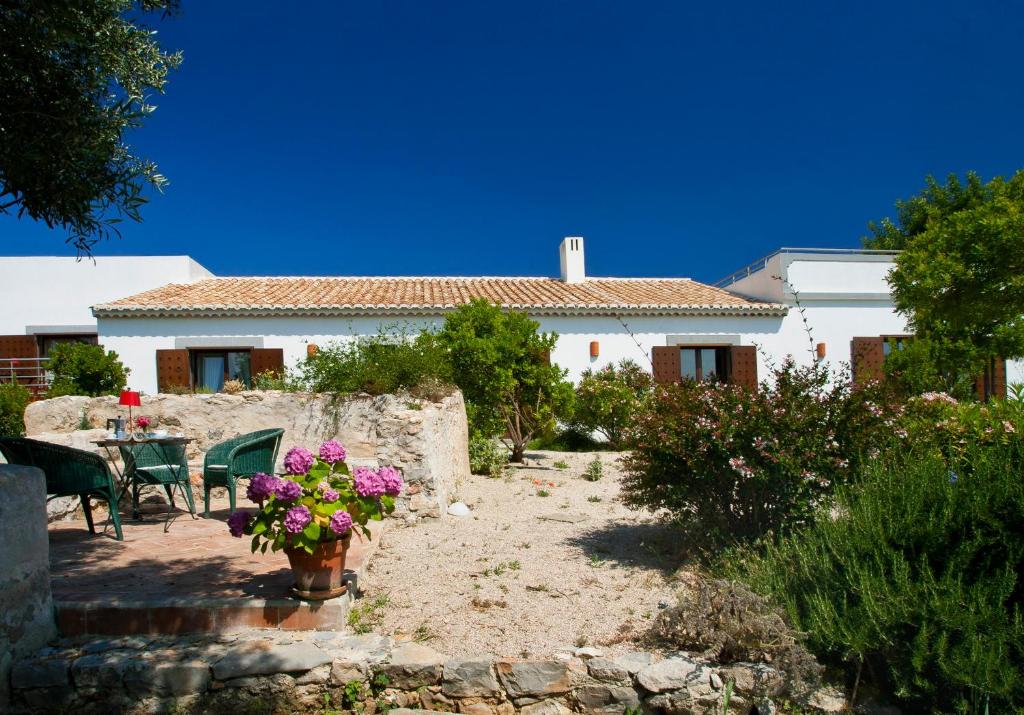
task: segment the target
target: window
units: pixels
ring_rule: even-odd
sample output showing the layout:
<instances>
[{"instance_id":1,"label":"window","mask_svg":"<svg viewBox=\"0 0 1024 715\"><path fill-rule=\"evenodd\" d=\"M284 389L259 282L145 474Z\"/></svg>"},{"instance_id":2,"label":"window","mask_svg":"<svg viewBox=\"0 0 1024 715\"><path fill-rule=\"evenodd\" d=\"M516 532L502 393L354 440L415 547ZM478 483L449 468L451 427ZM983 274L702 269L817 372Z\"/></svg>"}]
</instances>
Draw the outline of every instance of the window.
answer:
<instances>
[{"instance_id":1,"label":"window","mask_svg":"<svg viewBox=\"0 0 1024 715\"><path fill-rule=\"evenodd\" d=\"M36 336L39 344L39 355L44 358L49 357L56 345L64 343L73 343L98 344L98 337L94 334L68 334L64 335L56 334L41 334Z\"/></svg>"},{"instance_id":2,"label":"window","mask_svg":"<svg viewBox=\"0 0 1024 715\"><path fill-rule=\"evenodd\" d=\"M229 380L239 380L247 387L251 387L251 358L250 351L246 350L221 351L215 350L204 350L202 351L190 351L191 365L196 389L207 389L213 392L221 391L225 382Z\"/></svg>"},{"instance_id":3,"label":"window","mask_svg":"<svg viewBox=\"0 0 1024 715\"><path fill-rule=\"evenodd\" d=\"M912 340L912 336L881 336L883 340L882 349L883 347L883 356L888 357L892 352L901 350Z\"/></svg>"},{"instance_id":4,"label":"window","mask_svg":"<svg viewBox=\"0 0 1024 715\"><path fill-rule=\"evenodd\" d=\"M681 378L697 381L726 381L728 374L728 359L729 349L724 347L682 347L680 351L680 366Z\"/></svg>"}]
</instances>

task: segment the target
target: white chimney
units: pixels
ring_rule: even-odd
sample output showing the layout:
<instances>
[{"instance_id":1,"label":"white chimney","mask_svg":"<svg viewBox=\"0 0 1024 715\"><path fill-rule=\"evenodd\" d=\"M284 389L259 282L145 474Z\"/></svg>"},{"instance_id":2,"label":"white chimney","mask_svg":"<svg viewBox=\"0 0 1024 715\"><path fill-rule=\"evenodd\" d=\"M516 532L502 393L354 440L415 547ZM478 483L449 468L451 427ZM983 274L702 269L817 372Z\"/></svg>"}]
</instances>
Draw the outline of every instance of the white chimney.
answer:
<instances>
[{"instance_id":1,"label":"white chimney","mask_svg":"<svg viewBox=\"0 0 1024 715\"><path fill-rule=\"evenodd\" d=\"M586 280L584 256L583 237L565 237L560 246L560 260L561 280L567 283L581 283Z\"/></svg>"}]
</instances>

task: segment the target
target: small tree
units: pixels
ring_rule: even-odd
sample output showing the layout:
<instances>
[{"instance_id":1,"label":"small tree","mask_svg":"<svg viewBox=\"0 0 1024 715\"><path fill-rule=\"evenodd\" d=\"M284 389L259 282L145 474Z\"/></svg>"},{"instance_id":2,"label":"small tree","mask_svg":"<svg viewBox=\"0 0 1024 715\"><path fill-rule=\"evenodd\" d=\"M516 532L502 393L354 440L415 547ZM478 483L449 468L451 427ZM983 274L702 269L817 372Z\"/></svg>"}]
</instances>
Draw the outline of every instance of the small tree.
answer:
<instances>
[{"instance_id":1,"label":"small tree","mask_svg":"<svg viewBox=\"0 0 1024 715\"><path fill-rule=\"evenodd\" d=\"M611 446L617 449L622 447L626 431L631 424L634 416L644 398L649 394L652 384L651 375L631 360L623 360L617 365L608 365L596 371L586 370L576 388L573 418L574 425L588 433L596 431L603 435Z\"/></svg>"},{"instance_id":2,"label":"small tree","mask_svg":"<svg viewBox=\"0 0 1024 715\"><path fill-rule=\"evenodd\" d=\"M521 462L526 445L532 437L566 410L572 399L572 387L564 380L566 371L550 363L549 355L557 340L556 333L538 333L539 325L522 312L506 311L484 300L475 300L448 315L438 339L447 350L454 380L465 396L472 426L475 432L486 435L504 434L511 448L511 461Z\"/></svg>"},{"instance_id":3,"label":"small tree","mask_svg":"<svg viewBox=\"0 0 1024 715\"><path fill-rule=\"evenodd\" d=\"M54 376L49 392L49 396L72 395L81 395L94 396L119 394L125 387L130 370L121 363L115 351L105 351L98 345L79 343L63 343L57 345L50 354L48 369Z\"/></svg>"},{"instance_id":4,"label":"small tree","mask_svg":"<svg viewBox=\"0 0 1024 715\"><path fill-rule=\"evenodd\" d=\"M30 399L30 394L28 390L16 382L0 384L0 436L22 436L25 430L24 419L24 411Z\"/></svg>"}]
</instances>

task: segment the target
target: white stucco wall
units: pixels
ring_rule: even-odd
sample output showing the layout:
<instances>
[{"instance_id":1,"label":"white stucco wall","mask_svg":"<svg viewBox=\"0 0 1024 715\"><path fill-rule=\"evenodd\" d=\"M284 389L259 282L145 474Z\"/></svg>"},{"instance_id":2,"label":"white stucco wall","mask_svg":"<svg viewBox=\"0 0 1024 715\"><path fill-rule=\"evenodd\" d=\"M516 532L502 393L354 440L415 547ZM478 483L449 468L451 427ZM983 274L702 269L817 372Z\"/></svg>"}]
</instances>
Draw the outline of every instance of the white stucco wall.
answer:
<instances>
[{"instance_id":1,"label":"white stucco wall","mask_svg":"<svg viewBox=\"0 0 1024 715\"><path fill-rule=\"evenodd\" d=\"M89 308L94 304L113 300L168 284L192 282L213 275L189 256L99 256L92 260L53 256L31 256L27 257L0 257L0 303L4 308L0 313L0 335L23 335L29 332L61 332L60 328L74 328L68 332L80 332L86 327L95 328L96 321ZM26 330L33 327L42 327L46 330Z\"/></svg>"}]
</instances>

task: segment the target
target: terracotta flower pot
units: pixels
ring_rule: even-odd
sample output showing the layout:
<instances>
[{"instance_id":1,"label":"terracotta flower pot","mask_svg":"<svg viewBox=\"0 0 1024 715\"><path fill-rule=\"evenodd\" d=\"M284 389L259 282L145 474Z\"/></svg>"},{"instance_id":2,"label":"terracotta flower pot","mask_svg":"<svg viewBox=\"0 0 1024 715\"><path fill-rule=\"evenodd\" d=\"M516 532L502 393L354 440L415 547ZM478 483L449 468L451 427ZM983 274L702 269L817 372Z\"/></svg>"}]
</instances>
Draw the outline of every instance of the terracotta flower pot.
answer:
<instances>
[{"instance_id":1,"label":"terracotta flower pot","mask_svg":"<svg viewBox=\"0 0 1024 715\"><path fill-rule=\"evenodd\" d=\"M295 584L292 591L301 598L312 600L325 600L346 594L347 588L343 581L347 551L351 541L351 532L346 537L333 541L317 543L312 555L301 548L285 548L295 579Z\"/></svg>"}]
</instances>

